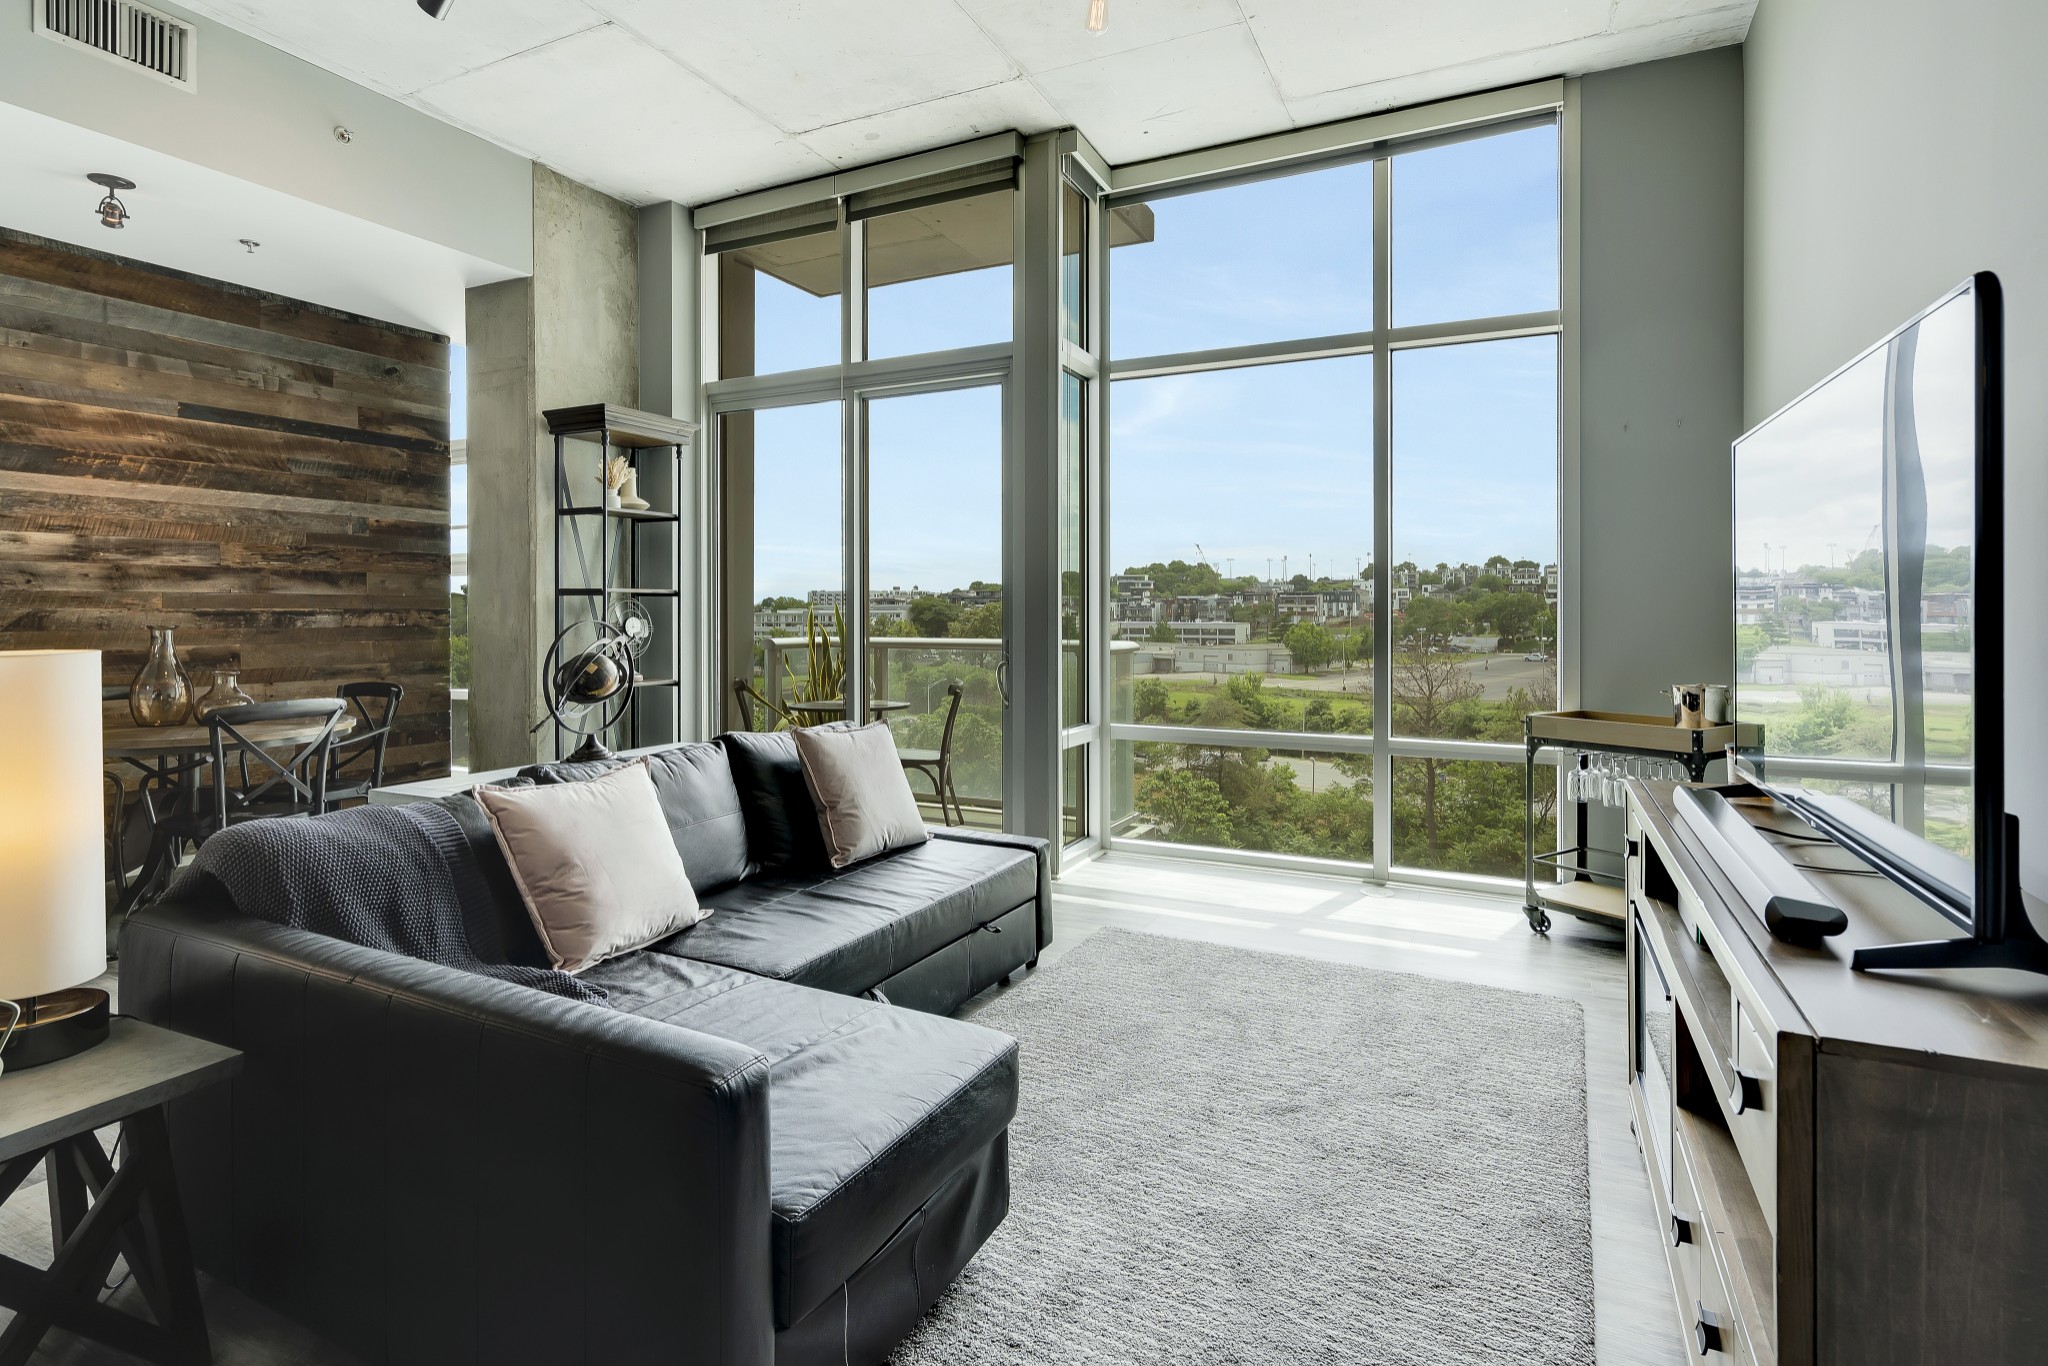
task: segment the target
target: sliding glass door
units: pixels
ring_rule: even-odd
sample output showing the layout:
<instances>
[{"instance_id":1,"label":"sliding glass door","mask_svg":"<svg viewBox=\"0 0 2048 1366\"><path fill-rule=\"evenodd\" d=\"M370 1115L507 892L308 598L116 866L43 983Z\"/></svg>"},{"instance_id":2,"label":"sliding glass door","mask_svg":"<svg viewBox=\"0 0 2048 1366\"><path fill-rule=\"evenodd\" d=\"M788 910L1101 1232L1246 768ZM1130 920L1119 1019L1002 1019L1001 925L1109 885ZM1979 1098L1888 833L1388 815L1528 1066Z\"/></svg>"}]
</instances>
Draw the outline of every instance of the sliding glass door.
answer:
<instances>
[{"instance_id":1,"label":"sliding glass door","mask_svg":"<svg viewBox=\"0 0 2048 1366\"><path fill-rule=\"evenodd\" d=\"M872 716L887 721L910 767L912 785L935 823L946 817L989 828L1002 827L1005 682L1002 477L1004 410L1002 386L985 384L865 399L867 661L866 687ZM943 779L948 785L943 810L938 786Z\"/></svg>"}]
</instances>

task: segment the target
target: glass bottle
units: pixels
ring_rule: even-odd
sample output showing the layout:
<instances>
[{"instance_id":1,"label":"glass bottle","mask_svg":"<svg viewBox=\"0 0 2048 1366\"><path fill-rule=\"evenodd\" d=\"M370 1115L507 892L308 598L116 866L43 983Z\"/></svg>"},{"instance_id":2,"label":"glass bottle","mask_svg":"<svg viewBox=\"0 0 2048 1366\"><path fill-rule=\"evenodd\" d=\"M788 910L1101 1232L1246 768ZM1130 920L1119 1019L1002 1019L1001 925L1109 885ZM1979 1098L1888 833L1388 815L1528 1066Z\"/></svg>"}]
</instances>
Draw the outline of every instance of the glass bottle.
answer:
<instances>
[{"instance_id":1,"label":"glass bottle","mask_svg":"<svg viewBox=\"0 0 2048 1366\"><path fill-rule=\"evenodd\" d=\"M148 628L150 635L150 653L129 688L130 714L139 726L170 726L184 722L190 710L192 690L188 679L176 658L172 626L153 626Z\"/></svg>"},{"instance_id":2,"label":"glass bottle","mask_svg":"<svg viewBox=\"0 0 2048 1366\"><path fill-rule=\"evenodd\" d=\"M254 699L239 689L239 668L232 666L223 666L214 670L210 689L194 704L192 714L195 721L202 720L211 713L224 708L252 703Z\"/></svg>"}]
</instances>

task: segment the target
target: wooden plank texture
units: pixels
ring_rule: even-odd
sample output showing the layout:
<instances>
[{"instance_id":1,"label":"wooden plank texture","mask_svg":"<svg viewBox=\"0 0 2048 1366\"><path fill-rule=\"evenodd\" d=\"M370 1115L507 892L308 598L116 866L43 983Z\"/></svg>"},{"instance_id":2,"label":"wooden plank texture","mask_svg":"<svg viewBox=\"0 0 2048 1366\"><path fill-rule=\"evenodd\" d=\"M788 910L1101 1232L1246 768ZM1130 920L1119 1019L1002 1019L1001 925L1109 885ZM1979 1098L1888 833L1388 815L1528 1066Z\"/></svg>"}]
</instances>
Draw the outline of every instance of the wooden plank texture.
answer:
<instances>
[{"instance_id":1,"label":"wooden plank texture","mask_svg":"<svg viewBox=\"0 0 2048 1366\"><path fill-rule=\"evenodd\" d=\"M243 690L258 699L332 695L341 682L388 678L407 689L387 755L388 781L439 776L448 772L448 348L445 338L0 229L0 648L100 648L104 683L126 685L145 660L149 625L173 626L179 654L204 688L199 666L238 659ZM125 704L107 705L106 724L128 724Z\"/></svg>"}]
</instances>

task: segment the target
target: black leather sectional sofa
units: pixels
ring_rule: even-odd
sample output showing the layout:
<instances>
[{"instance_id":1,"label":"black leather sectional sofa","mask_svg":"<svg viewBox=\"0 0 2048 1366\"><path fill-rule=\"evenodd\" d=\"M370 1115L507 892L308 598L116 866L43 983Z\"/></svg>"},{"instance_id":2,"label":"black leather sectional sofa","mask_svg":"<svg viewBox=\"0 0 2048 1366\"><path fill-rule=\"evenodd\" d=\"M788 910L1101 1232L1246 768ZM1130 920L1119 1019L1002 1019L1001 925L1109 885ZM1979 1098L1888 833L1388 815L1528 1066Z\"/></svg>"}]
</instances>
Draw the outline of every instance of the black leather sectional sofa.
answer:
<instances>
[{"instance_id":1,"label":"black leather sectional sofa","mask_svg":"<svg viewBox=\"0 0 2048 1366\"><path fill-rule=\"evenodd\" d=\"M247 1068L235 1082L173 1104L170 1126L200 1265L374 1363L713 1363L751 1366L881 1362L1008 1212L1007 1126L1017 1104L1016 1044L1002 1034L941 1015L1035 959L1050 936L1048 849L1029 838L935 829L930 843L831 872L788 736L733 735L658 752L652 769L668 823L709 918L685 932L583 974L610 993L605 1007L236 915L234 907L187 896L139 912L122 936L121 1008L139 1017L243 1049ZM493 909L506 961L541 961L539 946L475 801L447 799L493 876ZM522 773L533 782L572 781L590 774L559 764Z\"/></svg>"}]
</instances>

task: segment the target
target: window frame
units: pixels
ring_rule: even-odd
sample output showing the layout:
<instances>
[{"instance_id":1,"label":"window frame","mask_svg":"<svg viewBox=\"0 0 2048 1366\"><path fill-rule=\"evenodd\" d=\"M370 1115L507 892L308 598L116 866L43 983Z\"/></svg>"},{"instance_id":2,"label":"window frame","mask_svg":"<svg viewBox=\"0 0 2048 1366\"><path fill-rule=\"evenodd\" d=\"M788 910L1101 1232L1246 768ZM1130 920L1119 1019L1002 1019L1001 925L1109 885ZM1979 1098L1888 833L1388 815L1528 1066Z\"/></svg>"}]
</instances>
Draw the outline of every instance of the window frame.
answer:
<instances>
[{"instance_id":1,"label":"window frame","mask_svg":"<svg viewBox=\"0 0 2048 1366\"><path fill-rule=\"evenodd\" d=\"M1557 338L1557 687L1560 707L1575 706L1578 690L1576 563L1578 524L1567 490L1575 486L1577 466L1577 117L1572 85L1560 80L1117 169L1104 209L1361 162L1372 164L1372 325L1367 331L1107 361L1101 385L1105 410L1117 381L1346 356L1370 357L1372 372L1371 462L1373 543L1374 675L1372 734L1351 736L1145 724L1105 719L1104 754L1093 800L1108 850L1193 858L1299 871L1362 876L1373 884L1399 880L1498 893L1519 888L1520 879L1444 872L1393 863L1393 770L1395 758L1522 762L1526 748L1512 743L1406 737L1395 734L1391 689L1393 632L1378 628L1392 599L1393 531L1392 368L1396 352L1541 335ZM1397 155L1547 124L1556 127L1558 140L1558 307L1553 310L1393 326L1392 162ZM1145 742L1367 753L1373 758L1373 857L1369 864L1137 839L1114 833L1113 781L1119 744ZM1109 471L1116 457L1105 416L1102 437L1098 576L1107 613L1107 585L1119 568L1109 560ZM1098 239L1091 254L1095 277L1114 289L1110 247ZM1537 762L1555 768L1557 757L1545 751Z\"/></svg>"}]
</instances>

